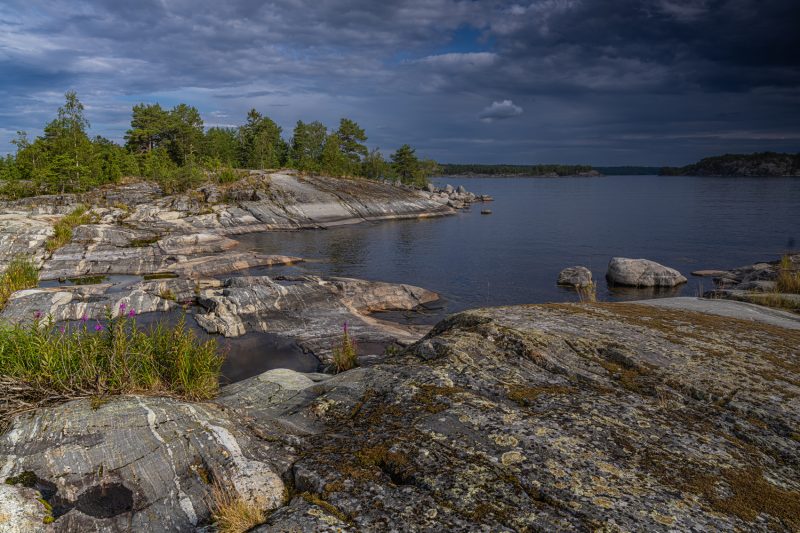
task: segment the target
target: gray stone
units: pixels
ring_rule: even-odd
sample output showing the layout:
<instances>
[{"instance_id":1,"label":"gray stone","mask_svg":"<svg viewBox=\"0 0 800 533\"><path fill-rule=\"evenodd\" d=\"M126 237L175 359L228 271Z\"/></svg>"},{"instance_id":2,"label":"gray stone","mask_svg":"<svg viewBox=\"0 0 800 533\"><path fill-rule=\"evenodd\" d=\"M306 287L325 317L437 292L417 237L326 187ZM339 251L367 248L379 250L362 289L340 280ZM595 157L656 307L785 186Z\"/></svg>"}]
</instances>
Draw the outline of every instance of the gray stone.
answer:
<instances>
[{"instance_id":1,"label":"gray stone","mask_svg":"<svg viewBox=\"0 0 800 533\"><path fill-rule=\"evenodd\" d=\"M590 270L583 266L575 266L563 269L559 274L557 283L560 285L568 285L576 287L582 287L592 285L592 274Z\"/></svg>"},{"instance_id":2,"label":"gray stone","mask_svg":"<svg viewBox=\"0 0 800 533\"><path fill-rule=\"evenodd\" d=\"M58 498L65 503L66 511L54 524L57 531L117 530L190 531L209 522L212 482L218 480L246 500L266 510L284 505L285 487L281 477L293 457L289 448L257 439L217 407L209 404L188 404L165 398L126 397L93 407L89 400L79 400L18 418L0 440L0 475L2 479L28 471L55 485ZM115 502L97 500L103 491L118 495ZM18 514L19 506L11 502L10 511ZM0 506L0 516L8 512Z\"/></svg>"},{"instance_id":3,"label":"gray stone","mask_svg":"<svg viewBox=\"0 0 800 533\"><path fill-rule=\"evenodd\" d=\"M266 508L279 506L256 531L402 530L419 531L570 531L601 528L632 531L796 531L798 526L800 446L790 431L800 424L800 376L794 363L797 330L755 320L701 313L682 307L614 303L517 306L467 311L440 322L425 339L384 361L329 377L276 370L223 389L217 401L198 405L158 398L117 398L93 411L87 399L20 417L0 439L0 476L32 470L55 485L69 502L95 487L125 485L140 503L124 513L102 519L71 510L52 524L57 531L100 529L192 530L208 525L207 485L196 473L195 463L249 495L256 489ZM285 499L279 480L288 480ZM189 520L189 504L197 520Z\"/></svg>"},{"instance_id":4,"label":"gray stone","mask_svg":"<svg viewBox=\"0 0 800 533\"><path fill-rule=\"evenodd\" d=\"M44 523L45 518L50 514L43 504L38 500L42 495L32 488L2 483L5 480L0 480L0 533L33 533L46 532L49 528Z\"/></svg>"},{"instance_id":5,"label":"gray stone","mask_svg":"<svg viewBox=\"0 0 800 533\"><path fill-rule=\"evenodd\" d=\"M641 287L672 287L687 282L687 279L676 270L646 259L634 259L615 257L609 262L606 278L613 285Z\"/></svg>"}]
</instances>

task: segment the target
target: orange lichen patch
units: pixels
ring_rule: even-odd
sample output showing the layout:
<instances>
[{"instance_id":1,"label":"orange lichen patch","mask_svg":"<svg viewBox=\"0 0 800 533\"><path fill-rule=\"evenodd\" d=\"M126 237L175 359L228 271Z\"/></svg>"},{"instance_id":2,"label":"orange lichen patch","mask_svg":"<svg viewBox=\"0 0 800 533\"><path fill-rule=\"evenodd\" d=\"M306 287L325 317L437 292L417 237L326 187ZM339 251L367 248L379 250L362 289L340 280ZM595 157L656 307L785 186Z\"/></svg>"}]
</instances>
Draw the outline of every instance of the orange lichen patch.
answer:
<instances>
[{"instance_id":1,"label":"orange lichen patch","mask_svg":"<svg viewBox=\"0 0 800 533\"><path fill-rule=\"evenodd\" d=\"M764 478L762 470L756 466L743 469L726 469L718 476L692 472L688 473L685 482L685 489L699 494L710 503L711 507L718 512L734 515L751 523L761 513L767 514L783 521L793 528L800 528L800 492L785 490L770 483ZM720 496L720 484L727 486L730 495Z\"/></svg>"},{"instance_id":2,"label":"orange lichen patch","mask_svg":"<svg viewBox=\"0 0 800 533\"><path fill-rule=\"evenodd\" d=\"M509 399L522 406L530 405L542 395L551 395L568 394L576 391L573 387L561 385L524 386L520 385L514 385L509 387L507 395Z\"/></svg>"}]
</instances>

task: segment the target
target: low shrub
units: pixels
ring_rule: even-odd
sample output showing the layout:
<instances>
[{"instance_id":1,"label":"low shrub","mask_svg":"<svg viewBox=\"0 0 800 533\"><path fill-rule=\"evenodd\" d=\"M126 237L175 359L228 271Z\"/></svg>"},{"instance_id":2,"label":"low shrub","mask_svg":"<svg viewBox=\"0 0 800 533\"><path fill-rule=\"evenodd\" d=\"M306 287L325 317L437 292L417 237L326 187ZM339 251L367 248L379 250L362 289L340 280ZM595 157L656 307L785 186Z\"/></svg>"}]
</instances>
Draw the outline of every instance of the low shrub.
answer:
<instances>
[{"instance_id":1,"label":"low shrub","mask_svg":"<svg viewBox=\"0 0 800 533\"><path fill-rule=\"evenodd\" d=\"M5 392L0 401L0 424L11 415L41 406L74 398L136 393L154 393L190 400L208 399L216 395L223 357L217 353L215 340L200 342L182 319L173 328L160 324L143 331L136 327L135 313L121 304L119 312L114 314L108 312L103 320L90 320L85 315L77 325L54 326L51 319L43 319L38 312L30 325L0 325L0 384Z\"/></svg>"},{"instance_id":2,"label":"low shrub","mask_svg":"<svg viewBox=\"0 0 800 533\"><path fill-rule=\"evenodd\" d=\"M578 295L580 303L593 303L597 301L596 294L596 284L590 280L589 284L576 286L576 291Z\"/></svg>"},{"instance_id":3,"label":"low shrub","mask_svg":"<svg viewBox=\"0 0 800 533\"><path fill-rule=\"evenodd\" d=\"M90 214L85 206L80 205L71 212L65 216L54 225L54 234L45 241L45 247L48 252L52 253L71 241L74 227L94 222L95 218L92 214Z\"/></svg>"},{"instance_id":4,"label":"low shrub","mask_svg":"<svg viewBox=\"0 0 800 533\"><path fill-rule=\"evenodd\" d=\"M221 533L243 533L264 522L268 515L264 510L253 504L244 500L234 489L228 489L215 482L212 489L212 518L217 531Z\"/></svg>"},{"instance_id":5,"label":"low shrub","mask_svg":"<svg viewBox=\"0 0 800 533\"><path fill-rule=\"evenodd\" d=\"M0 310L2 310L12 293L16 291L36 287L38 284L38 270L31 261L27 258L21 256L13 259L8 265L4 273L0 277Z\"/></svg>"},{"instance_id":6,"label":"low shrub","mask_svg":"<svg viewBox=\"0 0 800 533\"><path fill-rule=\"evenodd\" d=\"M776 289L778 292L785 293L800 294L800 271L793 264L789 256L786 255L782 257L779 267L778 276L776 280Z\"/></svg>"},{"instance_id":7,"label":"low shrub","mask_svg":"<svg viewBox=\"0 0 800 533\"><path fill-rule=\"evenodd\" d=\"M343 332L340 344L333 348L333 361L336 373L339 373L353 368L357 366L357 346L355 340L350 336L346 322L343 327Z\"/></svg>"}]
</instances>

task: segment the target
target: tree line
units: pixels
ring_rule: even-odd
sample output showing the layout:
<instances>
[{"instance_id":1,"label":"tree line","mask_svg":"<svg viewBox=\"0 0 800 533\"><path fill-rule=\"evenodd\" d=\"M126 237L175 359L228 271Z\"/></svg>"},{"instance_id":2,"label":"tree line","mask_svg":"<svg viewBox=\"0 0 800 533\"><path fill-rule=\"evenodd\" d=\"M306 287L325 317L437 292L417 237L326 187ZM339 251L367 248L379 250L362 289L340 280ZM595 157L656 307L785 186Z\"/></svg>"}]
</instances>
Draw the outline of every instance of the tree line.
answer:
<instances>
[{"instance_id":1,"label":"tree line","mask_svg":"<svg viewBox=\"0 0 800 533\"><path fill-rule=\"evenodd\" d=\"M443 175L475 175L498 176L543 176L547 175L570 176L593 171L593 167L586 165L567 165L551 164L529 165L489 164L441 164L440 169Z\"/></svg>"},{"instance_id":2,"label":"tree line","mask_svg":"<svg viewBox=\"0 0 800 533\"><path fill-rule=\"evenodd\" d=\"M245 123L237 127L206 127L197 108L181 103L168 110L157 103L133 105L130 127L125 134L125 145L120 145L101 136L89 137L89 125L83 105L74 91L65 93L65 103L58 109L56 118L46 125L42 135L32 140L23 130L11 141L17 152L0 159L0 187L5 194L18 197L46 193L82 192L100 185L117 182L124 176L137 176L158 181L168 193L184 190L210 179L225 182L239 178L238 169L269 169L292 168L304 172L399 181L407 185L424 186L428 177L438 172L438 165L432 160L420 160L411 146L404 144L386 159L378 149L368 150L366 133L355 121L342 117L336 130L331 130L321 122L297 122L289 139L284 139L282 128L271 119L253 108L247 115Z\"/></svg>"}]
</instances>

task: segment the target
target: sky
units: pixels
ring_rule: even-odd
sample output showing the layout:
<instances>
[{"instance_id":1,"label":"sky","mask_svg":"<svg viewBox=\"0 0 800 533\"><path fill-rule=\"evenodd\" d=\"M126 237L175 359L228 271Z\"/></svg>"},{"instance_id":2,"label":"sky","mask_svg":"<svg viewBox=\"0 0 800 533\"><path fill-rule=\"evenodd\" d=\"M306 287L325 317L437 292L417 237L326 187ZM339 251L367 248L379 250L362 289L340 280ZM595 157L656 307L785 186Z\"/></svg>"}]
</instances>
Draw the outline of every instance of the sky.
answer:
<instances>
[{"instance_id":1,"label":"sky","mask_svg":"<svg viewBox=\"0 0 800 533\"><path fill-rule=\"evenodd\" d=\"M683 165L709 155L758 151L800 151L800 0L533 0L515 2L444 0L281 0L267 3L248 0L140 0L136 2L61 0L2 0L0 7L0 154L13 151L10 141L20 129L36 136L53 117L67 90L75 90L85 105L92 132L122 142L133 104L149 101L169 107L182 102L198 107L207 127L240 125L252 107L281 124L288 139L297 120L319 120L334 128L340 117L351 117L366 129L369 145L388 153L407 142L422 156L453 163L579 163L599 165Z\"/></svg>"}]
</instances>

